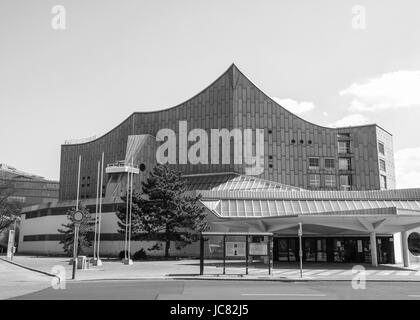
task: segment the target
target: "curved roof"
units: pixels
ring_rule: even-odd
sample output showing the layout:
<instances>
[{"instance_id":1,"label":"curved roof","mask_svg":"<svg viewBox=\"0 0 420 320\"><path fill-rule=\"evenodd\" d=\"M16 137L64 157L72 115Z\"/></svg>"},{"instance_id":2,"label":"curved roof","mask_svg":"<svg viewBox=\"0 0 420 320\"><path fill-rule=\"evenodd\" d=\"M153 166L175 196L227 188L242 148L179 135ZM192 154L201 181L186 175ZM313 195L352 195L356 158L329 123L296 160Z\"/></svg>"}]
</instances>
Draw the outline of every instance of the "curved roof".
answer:
<instances>
[{"instance_id":1,"label":"curved roof","mask_svg":"<svg viewBox=\"0 0 420 320\"><path fill-rule=\"evenodd\" d=\"M69 140L63 145L67 146L72 145L87 144L98 140L104 137L122 125L136 115L158 113L167 111L178 108L192 100L211 88L212 86L225 76L229 76L232 82L238 82L239 77L243 77L247 81L255 88L275 106L282 108L286 112L291 114L300 120L311 125L326 129L337 130L341 128L333 128L327 127L313 123L298 116L282 106L273 99L252 82L244 73L240 71L238 67L233 63L230 67L215 80L202 90L198 93L185 101L174 106L158 110L152 111L133 112L133 113L110 131L100 136L95 139L91 139L87 142L86 139L82 139ZM372 124L370 125L362 125L365 126L371 126L376 124ZM340 129L349 128L351 127L343 127ZM78 144L78 140L82 141Z\"/></svg>"}]
</instances>

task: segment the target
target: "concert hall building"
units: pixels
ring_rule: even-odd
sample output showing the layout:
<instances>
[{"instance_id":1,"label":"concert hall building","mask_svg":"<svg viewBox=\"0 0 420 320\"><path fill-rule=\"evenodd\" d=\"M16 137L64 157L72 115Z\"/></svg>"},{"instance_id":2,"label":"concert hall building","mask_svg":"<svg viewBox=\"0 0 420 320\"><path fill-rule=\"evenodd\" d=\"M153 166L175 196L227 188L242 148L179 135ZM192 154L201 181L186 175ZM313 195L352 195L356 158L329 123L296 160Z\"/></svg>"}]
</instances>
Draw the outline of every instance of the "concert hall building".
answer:
<instances>
[{"instance_id":1,"label":"concert hall building","mask_svg":"<svg viewBox=\"0 0 420 320\"><path fill-rule=\"evenodd\" d=\"M125 191L127 172L134 171L134 188L141 190L141 185L157 162L157 153L167 141L160 138L162 129L173 132L178 141L167 148L165 155L176 154L171 166L182 173L190 192L200 193L212 231L229 232L269 232L274 234L272 249L275 261L294 261L298 258L297 224L303 223L303 259L307 262L404 263L418 260L420 237L416 230L420 227L420 189L396 189L392 135L376 124L350 127L330 128L311 123L290 112L259 89L233 64L230 68L205 89L187 101L171 108L150 112L135 112L115 128L98 138L64 143L61 147L61 158L59 200L46 204L25 208L22 219L19 247L20 252L43 254L62 254L63 250L59 242L62 236L57 230L66 220L66 211L75 206L78 187L78 163L81 156L80 198L94 214L98 190L103 199L101 242L101 256L116 256L124 247L124 235L118 233L116 210L121 201L120 197ZM197 143L197 132L205 133L210 137L215 130L228 132L228 149L223 144L217 149L204 152L200 149L199 162L189 159L191 147ZM197 257L199 245L195 243L178 251L172 246L172 255ZM98 188L98 162L102 157L104 153L104 184ZM211 256L219 247L220 238L206 248L206 255ZM244 161L235 160L238 149L245 158L256 160L254 167ZM132 251L153 246L147 242L133 242ZM268 241L263 238L253 237L252 241ZM246 130L250 130L252 138L247 140ZM241 137L236 141L234 132Z\"/></svg>"}]
</instances>

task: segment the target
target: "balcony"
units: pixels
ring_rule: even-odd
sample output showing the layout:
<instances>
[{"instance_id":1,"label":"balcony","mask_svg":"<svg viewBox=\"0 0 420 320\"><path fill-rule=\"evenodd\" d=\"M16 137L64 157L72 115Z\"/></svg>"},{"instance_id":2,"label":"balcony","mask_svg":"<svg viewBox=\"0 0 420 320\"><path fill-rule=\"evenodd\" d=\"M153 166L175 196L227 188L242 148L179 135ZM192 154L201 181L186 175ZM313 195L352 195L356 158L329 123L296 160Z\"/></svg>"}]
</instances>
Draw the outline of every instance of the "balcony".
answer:
<instances>
[{"instance_id":1,"label":"balcony","mask_svg":"<svg viewBox=\"0 0 420 320\"><path fill-rule=\"evenodd\" d=\"M138 165L133 165L124 161L117 161L117 162L110 164L107 165L106 170L105 170L107 174L120 173L130 173L139 174L140 170Z\"/></svg>"}]
</instances>

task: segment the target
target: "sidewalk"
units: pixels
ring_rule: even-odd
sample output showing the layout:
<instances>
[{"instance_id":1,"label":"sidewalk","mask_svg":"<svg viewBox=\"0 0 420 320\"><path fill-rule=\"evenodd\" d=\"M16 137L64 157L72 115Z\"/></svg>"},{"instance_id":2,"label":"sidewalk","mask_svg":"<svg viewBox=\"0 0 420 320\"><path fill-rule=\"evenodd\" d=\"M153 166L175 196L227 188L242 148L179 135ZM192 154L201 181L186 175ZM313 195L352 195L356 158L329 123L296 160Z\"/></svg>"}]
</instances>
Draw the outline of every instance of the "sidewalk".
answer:
<instances>
[{"instance_id":1,"label":"sidewalk","mask_svg":"<svg viewBox=\"0 0 420 320\"><path fill-rule=\"evenodd\" d=\"M226 263L226 274L223 276L223 261L205 261L204 275L199 276L199 260L149 261L136 261L131 265L125 265L119 260L103 260L103 267L92 267L87 270L77 270L76 281L103 280L142 279L192 279L259 280L298 281L351 281L354 276L352 268L355 264L304 264L303 275L301 279L298 264L281 263L275 264L271 275L268 275L268 269L266 265L253 264L249 266L248 275L245 275L245 265L243 261L230 261ZM420 282L420 265L412 265L409 269L399 265L382 265L375 267L368 265L363 265L367 281L413 281ZM49 273L55 265L65 266L67 280L71 279L72 267L69 263L69 258L60 257L15 256L14 262Z\"/></svg>"}]
</instances>

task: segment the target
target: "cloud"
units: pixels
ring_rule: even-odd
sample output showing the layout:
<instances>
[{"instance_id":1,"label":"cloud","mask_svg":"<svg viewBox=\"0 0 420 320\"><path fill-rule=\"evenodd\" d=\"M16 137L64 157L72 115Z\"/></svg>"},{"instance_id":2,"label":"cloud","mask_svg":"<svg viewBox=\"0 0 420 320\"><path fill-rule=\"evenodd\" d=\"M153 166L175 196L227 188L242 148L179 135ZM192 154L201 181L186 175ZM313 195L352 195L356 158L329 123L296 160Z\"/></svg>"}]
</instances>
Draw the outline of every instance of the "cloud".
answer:
<instances>
[{"instance_id":1,"label":"cloud","mask_svg":"<svg viewBox=\"0 0 420 320\"><path fill-rule=\"evenodd\" d=\"M287 98L285 99L281 99L277 97L272 97L273 100L289 111L296 114L299 114L307 112L315 108L315 107L314 103L305 101L299 102L295 100Z\"/></svg>"},{"instance_id":2,"label":"cloud","mask_svg":"<svg viewBox=\"0 0 420 320\"><path fill-rule=\"evenodd\" d=\"M355 83L346 89L339 92L340 95L349 95L353 97L350 107L351 111L373 111L386 109L416 106L420 106L420 70L415 71L400 71L382 74L381 76L370 79L363 83Z\"/></svg>"},{"instance_id":3,"label":"cloud","mask_svg":"<svg viewBox=\"0 0 420 320\"><path fill-rule=\"evenodd\" d=\"M397 151L394 156L397 188L420 188L420 147L415 148L410 148L402 149Z\"/></svg>"},{"instance_id":4,"label":"cloud","mask_svg":"<svg viewBox=\"0 0 420 320\"><path fill-rule=\"evenodd\" d=\"M341 127L354 126L363 125L369 123L368 118L363 115L359 114L354 114L346 116L345 117L334 122L329 124L328 126L333 127Z\"/></svg>"}]
</instances>

